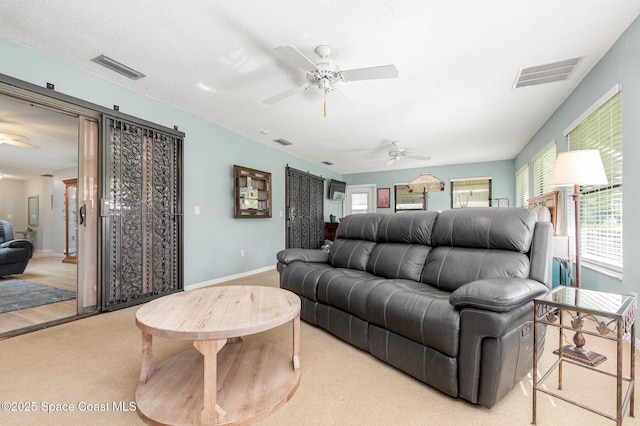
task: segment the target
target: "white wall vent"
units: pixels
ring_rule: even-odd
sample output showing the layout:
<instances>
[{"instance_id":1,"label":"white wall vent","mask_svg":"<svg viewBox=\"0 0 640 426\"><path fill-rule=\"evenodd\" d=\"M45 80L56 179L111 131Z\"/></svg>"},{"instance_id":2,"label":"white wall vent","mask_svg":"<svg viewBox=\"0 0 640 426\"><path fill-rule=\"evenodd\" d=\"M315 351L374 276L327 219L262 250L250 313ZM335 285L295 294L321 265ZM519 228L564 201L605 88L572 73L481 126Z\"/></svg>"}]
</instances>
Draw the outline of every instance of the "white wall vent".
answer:
<instances>
[{"instance_id":1,"label":"white wall vent","mask_svg":"<svg viewBox=\"0 0 640 426\"><path fill-rule=\"evenodd\" d=\"M292 145L292 143L286 140L282 139L277 139L273 141L283 146L287 146Z\"/></svg>"},{"instance_id":2,"label":"white wall vent","mask_svg":"<svg viewBox=\"0 0 640 426\"><path fill-rule=\"evenodd\" d=\"M520 69L515 82L513 88L517 88L542 84L558 81L567 80L571 75L583 58L582 56L553 63L552 63L524 68Z\"/></svg>"}]
</instances>

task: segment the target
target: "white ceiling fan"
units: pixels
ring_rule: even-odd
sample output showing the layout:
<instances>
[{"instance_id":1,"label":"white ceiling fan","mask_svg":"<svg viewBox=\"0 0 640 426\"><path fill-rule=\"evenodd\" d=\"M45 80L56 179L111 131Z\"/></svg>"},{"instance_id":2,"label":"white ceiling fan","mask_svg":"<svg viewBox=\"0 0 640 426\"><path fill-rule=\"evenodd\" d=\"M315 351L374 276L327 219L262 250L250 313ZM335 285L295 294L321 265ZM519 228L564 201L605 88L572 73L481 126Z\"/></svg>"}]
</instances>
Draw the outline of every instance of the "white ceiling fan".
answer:
<instances>
[{"instance_id":1,"label":"white ceiling fan","mask_svg":"<svg viewBox=\"0 0 640 426\"><path fill-rule=\"evenodd\" d=\"M28 138L22 135L17 134L5 133L0 133L0 145L5 144L15 146L20 148L35 149L39 149L40 147L27 142Z\"/></svg>"},{"instance_id":2,"label":"white ceiling fan","mask_svg":"<svg viewBox=\"0 0 640 426\"><path fill-rule=\"evenodd\" d=\"M425 161L429 161L432 157L425 156L415 155L410 151L400 147L399 141L393 141L388 151L388 157L377 158L373 158L368 161L373 161L383 159L389 159L385 165L387 167L402 159L409 159Z\"/></svg>"},{"instance_id":3,"label":"white ceiling fan","mask_svg":"<svg viewBox=\"0 0 640 426\"><path fill-rule=\"evenodd\" d=\"M337 83L364 80L394 78L398 77L399 72L395 65L386 65L355 69L341 71L334 61L328 58L332 49L324 44L315 48L315 52L321 59L315 63L308 58L293 46L281 46L274 49L291 63L300 67L306 72L306 82L263 100L265 104L270 105L307 90L313 85L322 91L325 98L324 107L324 116L326 116L326 95L336 89Z\"/></svg>"}]
</instances>

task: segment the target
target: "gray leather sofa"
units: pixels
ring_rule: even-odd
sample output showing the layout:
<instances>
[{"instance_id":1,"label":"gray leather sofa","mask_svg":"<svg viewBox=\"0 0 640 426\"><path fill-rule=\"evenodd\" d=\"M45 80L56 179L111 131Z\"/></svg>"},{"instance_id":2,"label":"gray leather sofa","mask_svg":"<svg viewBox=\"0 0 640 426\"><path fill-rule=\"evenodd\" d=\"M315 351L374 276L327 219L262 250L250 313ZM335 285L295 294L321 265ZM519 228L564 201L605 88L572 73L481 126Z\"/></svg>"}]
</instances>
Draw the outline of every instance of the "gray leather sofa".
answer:
<instances>
[{"instance_id":1,"label":"gray leather sofa","mask_svg":"<svg viewBox=\"0 0 640 426\"><path fill-rule=\"evenodd\" d=\"M8 275L19 274L23 273L28 263L32 256L33 248L31 242L25 239L14 239L13 229L8 221L0 220L0 277Z\"/></svg>"},{"instance_id":2,"label":"gray leather sofa","mask_svg":"<svg viewBox=\"0 0 640 426\"><path fill-rule=\"evenodd\" d=\"M433 212L410 212L345 216L340 225L329 253L318 250L288 249L277 253L280 286L299 295L302 302L301 317L448 395L490 408L512 389L532 368L533 352L533 298L551 289L551 223L537 221L532 211L514 208L470 208ZM543 344L545 329L540 325L539 336Z\"/></svg>"}]
</instances>

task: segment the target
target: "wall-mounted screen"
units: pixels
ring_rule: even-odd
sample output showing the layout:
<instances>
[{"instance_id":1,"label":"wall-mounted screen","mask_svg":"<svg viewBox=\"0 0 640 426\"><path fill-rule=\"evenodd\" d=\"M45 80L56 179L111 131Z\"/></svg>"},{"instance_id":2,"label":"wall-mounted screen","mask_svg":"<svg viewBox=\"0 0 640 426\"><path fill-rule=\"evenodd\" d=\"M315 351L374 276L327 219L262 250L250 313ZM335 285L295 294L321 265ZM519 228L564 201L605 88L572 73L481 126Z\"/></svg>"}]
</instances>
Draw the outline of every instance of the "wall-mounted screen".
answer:
<instances>
[{"instance_id":1,"label":"wall-mounted screen","mask_svg":"<svg viewBox=\"0 0 640 426\"><path fill-rule=\"evenodd\" d=\"M344 195L346 191L346 183L338 180L331 179L329 183L329 198L335 200L344 200Z\"/></svg>"}]
</instances>

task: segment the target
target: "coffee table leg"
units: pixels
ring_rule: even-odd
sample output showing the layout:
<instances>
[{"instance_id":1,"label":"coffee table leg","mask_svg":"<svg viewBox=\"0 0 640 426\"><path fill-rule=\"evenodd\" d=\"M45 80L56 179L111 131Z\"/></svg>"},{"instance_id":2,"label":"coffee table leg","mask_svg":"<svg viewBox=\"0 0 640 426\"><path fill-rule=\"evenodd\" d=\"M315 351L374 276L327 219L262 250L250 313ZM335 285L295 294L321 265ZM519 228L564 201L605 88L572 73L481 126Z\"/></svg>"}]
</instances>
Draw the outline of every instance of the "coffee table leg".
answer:
<instances>
[{"instance_id":1,"label":"coffee table leg","mask_svg":"<svg viewBox=\"0 0 640 426\"><path fill-rule=\"evenodd\" d=\"M194 341L193 345L204 356L204 379L203 383L204 389L204 394L203 409L199 416L199 424L207 424L220 423L226 421L226 412L217 403L217 354L227 341L225 338L220 340L200 341Z\"/></svg>"},{"instance_id":2,"label":"coffee table leg","mask_svg":"<svg viewBox=\"0 0 640 426\"><path fill-rule=\"evenodd\" d=\"M139 379L139 384L144 384L148 381L155 370L152 359L152 335L143 331L142 334L142 352L141 371Z\"/></svg>"},{"instance_id":3,"label":"coffee table leg","mask_svg":"<svg viewBox=\"0 0 640 426\"><path fill-rule=\"evenodd\" d=\"M293 362L294 370L300 369L300 358L299 354L300 350L300 314L299 314L294 318L293 323Z\"/></svg>"}]
</instances>

